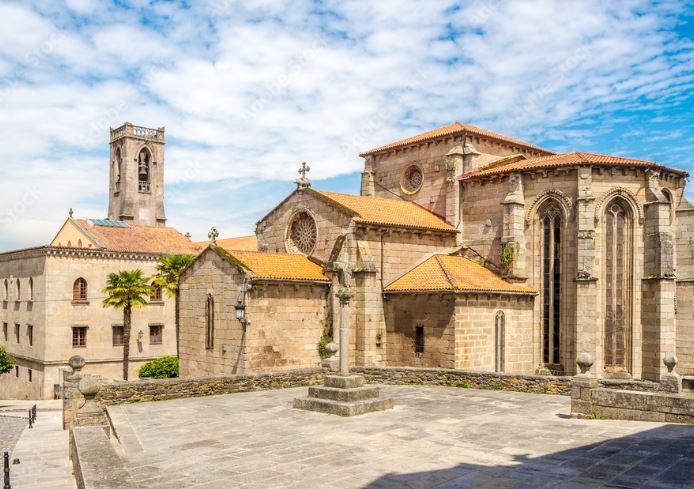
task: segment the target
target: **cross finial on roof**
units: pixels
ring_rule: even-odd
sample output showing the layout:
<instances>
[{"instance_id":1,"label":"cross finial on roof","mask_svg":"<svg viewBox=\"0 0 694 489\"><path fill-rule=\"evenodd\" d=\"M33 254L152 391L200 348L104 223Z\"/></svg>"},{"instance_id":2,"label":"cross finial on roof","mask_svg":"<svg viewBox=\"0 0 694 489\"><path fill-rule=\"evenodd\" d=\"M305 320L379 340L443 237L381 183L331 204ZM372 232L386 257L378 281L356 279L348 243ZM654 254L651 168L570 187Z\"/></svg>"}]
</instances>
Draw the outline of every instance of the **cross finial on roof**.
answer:
<instances>
[{"instance_id":1,"label":"cross finial on roof","mask_svg":"<svg viewBox=\"0 0 694 489\"><path fill-rule=\"evenodd\" d=\"M301 177L295 180L294 183L297 184L297 188L302 189L310 187L311 183L310 179L306 178L306 173L310 171L310 167L308 166L306 162L302 162L301 166L298 172L301 176Z\"/></svg>"},{"instance_id":2,"label":"cross finial on roof","mask_svg":"<svg viewBox=\"0 0 694 489\"><path fill-rule=\"evenodd\" d=\"M211 242L211 244L216 244L216 239L219 235L219 234L218 230L214 227L212 227L209 232L208 235L209 238Z\"/></svg>"},{"instance_id":3,"label":"cross finial on roof","mask_svg":"<svg viewBox=\"0 0 694 489\"><path fill-rule=\"evenodd\" d=\"M72 218L74 213L73 209L71 207L69 210L69 217Z\"/></svg>"}]
</instances>

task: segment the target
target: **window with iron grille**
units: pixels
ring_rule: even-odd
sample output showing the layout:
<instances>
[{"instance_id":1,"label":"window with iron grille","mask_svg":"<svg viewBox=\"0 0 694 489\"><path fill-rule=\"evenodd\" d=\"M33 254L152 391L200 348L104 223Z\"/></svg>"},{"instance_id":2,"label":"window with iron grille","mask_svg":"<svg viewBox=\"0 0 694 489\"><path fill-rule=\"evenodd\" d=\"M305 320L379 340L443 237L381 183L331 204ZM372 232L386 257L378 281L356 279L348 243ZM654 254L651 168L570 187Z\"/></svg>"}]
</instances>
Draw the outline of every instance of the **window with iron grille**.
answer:
<instances>
[{"instance_id":1,"label":"window with iron grille","mask_svg":"<svg viewBox=\"0 0 694 489\"><path fill-rule=\"evenodd\" d=\"M163 325L149 325L150 335L150 345L157 345L162 344L162 335Z\"/></svg>"},{"instance_id":2,"label":"window with iron grille","mask_svg":"<svg viewBox=\"0 0 694 489\"><path fill-rule=\"evenodd\" d=\"M121 325L112 326L112 346L124 346L124 327Z\"/></svg>"},{"instance_id":3,"label":"window with iron grille","mask_svg":"<svg viewBox=\"0 0 694 489\"><path fill-rule=\"evenodd\" d=\"M87 327L72 327L72 344L73 348L86 347L87 339Z\"/></svg>"},{"instance_id":4,"label":"window with iron grille","mask_svg":"<svg viewBox=\"0 0 694 489\"><path fill-rule=\"evenodd\" d=\"M424 329L423 325L417 325L415 333L415 352L417 356L421 356L424 352L424 347L425 343L424 336Z\"/></svg>"}]
</instances>

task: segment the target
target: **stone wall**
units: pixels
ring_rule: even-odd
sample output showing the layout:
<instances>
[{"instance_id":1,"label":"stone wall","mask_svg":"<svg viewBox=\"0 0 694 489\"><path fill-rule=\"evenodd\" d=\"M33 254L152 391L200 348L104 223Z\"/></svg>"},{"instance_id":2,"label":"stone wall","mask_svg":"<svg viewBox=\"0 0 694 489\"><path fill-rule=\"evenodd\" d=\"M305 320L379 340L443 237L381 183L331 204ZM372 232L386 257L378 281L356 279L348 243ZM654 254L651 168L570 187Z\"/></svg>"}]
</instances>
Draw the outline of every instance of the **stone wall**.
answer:
<instances>
[{"instance_id":1,"label":"stone wall","mask_svg":"<svg viewBox=\"0 0 694 489\"><path fill-rule=\"evenodd\" d=\"M352 367L352 372L363 375L369 383L393 384L398 385L432 385L495 390L503 390L544 394L571 395L571 377L520 375L497 373L480 373L454 369L415 368L409 367L385 367L381 368L365 367Z\"/></svg>"},{"instance_id":2,"label":"stone wall","mask_svg":"<svg viewBox=\"0 0 694 489\"><path fill-rule=\"evenodd\" d=\"M456 338L455 313L456 297L452 294L390 294L386 302L387 360L388 366L402 366L455 368L456 353L455 342ZM415 353L415 344L416 328L420 324L424 329L424 352L420 354Z\"/></svg>"},{"instance_id":3,"label":"stone wall","mask_svg":"<svg viewBox=\"0 0 694 489\"><path fill-rule=\"evenodd\" d=\"M207 377L141 380L126 382L111 382L103 384L97 396L97 400L106 405L195 397L262 390L318 385L322 382L324 371L320 369L303 369L291 371L254 374Z\"/></svg>"},{"instance_id":4,"label":"stone wall","mask_svg":"<svg viewBox=\"0 0 694 489\"><path fill-rule=\"evenodd\" d=\"M628 391L598 388L592 390L591 397L593 416L602 419L616 419L646 421L683 423L694 424L694 396L687 396L658 392L650 392Z\"/></svg>"},{"instance_id":5,"label":"stone wall","mask_svg":"<svg viewBox=\"0 0 694 489\"><path fill-rule=\"evenodd\" d=\"M533 360L532 349L527 346L532 344L533 336L532 328L533 320L533 308L536 297L531 295L469 294L460 294L456 297L455 314L455 368L469 370L494 372L496 365L497 346L496 317L497 313L503 313L503 330L499 339L500 346L499 353L502 372L518 374L532 374L536 365Z\"/></svg>"}]
</instances>

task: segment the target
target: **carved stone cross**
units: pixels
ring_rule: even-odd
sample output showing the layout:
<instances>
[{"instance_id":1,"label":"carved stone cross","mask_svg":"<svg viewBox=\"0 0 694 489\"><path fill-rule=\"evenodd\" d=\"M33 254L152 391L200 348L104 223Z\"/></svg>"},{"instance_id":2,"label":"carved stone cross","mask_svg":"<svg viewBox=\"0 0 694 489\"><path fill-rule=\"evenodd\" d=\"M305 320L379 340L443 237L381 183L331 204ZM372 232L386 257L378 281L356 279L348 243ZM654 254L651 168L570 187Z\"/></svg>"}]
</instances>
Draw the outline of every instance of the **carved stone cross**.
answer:
<instances>
[{"instance_id":1,"label":"carved stone cross","mask_svg":"<svg viewBox=\"0 0 694 489\"><path fill-rule=\"evenodd\" d=\"M306 162L302 162L302 164L298 172L302 176L294 181L298 189L303 189L307 188L311 186L311 180L306 177L306 173L310 171L310 167L308 166Z\"/></svg>"},{"instance_id":2,"label":"carved stone cross","mask_svg":"<svg viewBox=\"0 0 694 489\"><path fill-rule=\"evenodd\" d=\"M211 243L216 243L216 239L219 235L219 234L218 230L214 227L212 227L209 232L208 235L209 240L210 238Z\"/></svg>"}]
</instances>

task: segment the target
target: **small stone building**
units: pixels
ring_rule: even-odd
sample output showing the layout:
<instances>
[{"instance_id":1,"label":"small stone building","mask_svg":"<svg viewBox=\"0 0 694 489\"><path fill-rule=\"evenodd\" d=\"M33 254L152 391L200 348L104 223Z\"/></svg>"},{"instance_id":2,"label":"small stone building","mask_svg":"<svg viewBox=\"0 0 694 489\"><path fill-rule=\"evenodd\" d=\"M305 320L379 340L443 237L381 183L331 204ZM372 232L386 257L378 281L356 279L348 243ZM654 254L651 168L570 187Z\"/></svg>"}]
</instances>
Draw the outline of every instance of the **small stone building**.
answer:
<instances>
[{"instance_id":1,"label":"small stone building","mask_svg":"<svg viewBox=\"0 0 694 489\"><path fill-rule=\"evenodd\" d=\"M327 297L331 282L323 273L321 266L300 255L230 250L212 244L185 270L180 279L180 376L190 376L284 370L320 366L320 361L317 346L330 321ZM238 303L245 307L245 322L237 320L235 307Z\"/></svg>"}]
</instances>

